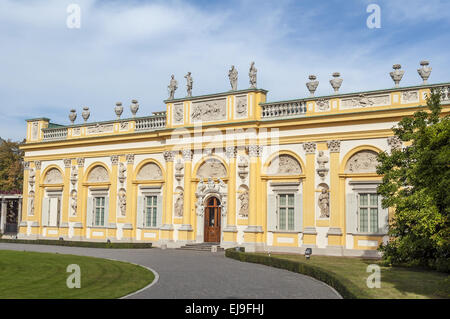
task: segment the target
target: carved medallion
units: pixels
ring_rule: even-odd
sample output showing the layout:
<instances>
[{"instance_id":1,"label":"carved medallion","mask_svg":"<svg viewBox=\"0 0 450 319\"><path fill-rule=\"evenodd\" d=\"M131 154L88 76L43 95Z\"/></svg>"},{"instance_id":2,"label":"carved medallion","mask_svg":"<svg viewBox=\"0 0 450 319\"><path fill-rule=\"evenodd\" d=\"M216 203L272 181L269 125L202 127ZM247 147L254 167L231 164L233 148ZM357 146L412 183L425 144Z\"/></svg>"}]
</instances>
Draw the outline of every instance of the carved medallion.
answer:
<instances>
[{"instance_id":1,"label":"carved medallion","mask_svg":"<svg viewBox=\"0 0 450 319\"><path fill-rule=\"evenodd\" d=\"M63 178L61 173L58 169L54 168L51 168L47 173L44 182L46 184L59 184L63 183Z\"/></svg>"},{"instance_id":2,"label":"carved medallion","mask_svg":"<svg viewBox=\"0 0 450 319\"><path fill-rule=\"evenodd\" d=\"M197 178L213 178L226 177L227 174L226 169L222 163L218 160L214 158L210 159L209 159L202 164L199 168L197 172Z\"/></svg>"},{"instance_id":3,"label":"carved medallion","mask_svg":"<svg viewBox=\"0 0 450 319\"><path fill-rule=\"evenodd\" d=\"M161 170L157 164L153 163L150 163L146 164L142 167L137 175L137 179L140 180L158 180L162 179L162 174Z\"/></svg>"},{"instance_id":4,"label":"carved medallion","mask_svg":"<svg viewBox=\"0 0 450 319\"><path fill-rule=\"evenodd\" d=\"M272 160L268 169L268 174L275 175L286 175L301 174L302 172L301 167L297 160L293 157L289 155L284 154L279 156Z\"/></svg>"},{"instance_id":5,"label":"carved medallion","mask_svg":"<svg viewBox=\"0 0 450 319\"><path fill-rule=\"evenodd\" d=\"M345 172L348 173L376 173L376 168L378 164L377 153L373 151L366 150L358 152L351 157L347 162Z\"/></svg>"}]
</instances>

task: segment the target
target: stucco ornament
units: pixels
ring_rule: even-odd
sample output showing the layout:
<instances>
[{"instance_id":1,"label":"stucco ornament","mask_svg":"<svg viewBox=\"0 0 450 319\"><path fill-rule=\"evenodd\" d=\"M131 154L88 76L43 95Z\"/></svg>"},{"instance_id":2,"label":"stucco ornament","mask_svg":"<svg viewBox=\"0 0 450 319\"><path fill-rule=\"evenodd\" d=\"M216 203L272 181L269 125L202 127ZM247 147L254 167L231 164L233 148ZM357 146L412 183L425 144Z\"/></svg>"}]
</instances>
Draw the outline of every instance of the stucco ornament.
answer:
<instances>
[{"instance_id":1,"label":"stucco ornament","mask_svg":"<svg viewBox=\"0 0 450 319\"><path fill-rule=\"evenodd\" d=\"M402 102L405 103L414 102L418 102L419 100L419 92L417 91L405 91L403 92L402 93Z\"/></svg>"},{"instance_id":2,"label":"stucco ornament","mask_svg":"<svg viewBox=\"0 0 450 319\"><path fill-rule=\"evenodd\" d=\"M395 84L396 89L398 86L399 88L399 84L403 76L405 71L403 70L401 70L401 65L399 64L394 64L393 67L394 71L392 71L391 70L390 75Z\"/></svg>"},{"instance_id":3,"label":"stucco ornament","mask_svg":"<svg viewBox=\"0 0 450 319\"><path fill-rule=\"evenodd\" d=\"M429 61L423 60L425 61L421 61L420 64L422 67L417 70L419 74L423 81L423 84L427 84L427 81L431 73L432 69L432 67L429 67Z\"/></svg>"},{"instance_id":4,"label":"stucco ornament","mask_svg":"<svg viewBox=\"0 0 450 319\"><path fill-rule=\"evenodd\" d=\"M317 110L322 112L324 111L328 111L330 108L329 100L321 98L316 101L317 109Z\"/></svg>"},{"instance_id":5,"label":"stucco ornament","mask_svg":"<svg viewBox=\"0 0 450 319\"><path fill-rule=\"evenodd\" d=\"M327 163L328 165L329 159L324 153L324 151L319 151L319 154L317 158L317 162L319 167L316 170L318 174L322 179L323 180L327 174L329 170L326 166Z\"/></svg>"},{"instance_id":6,"label":"stucco ornament","mask_svg":"<svg viewBox=\"0 0 450 319\"><path fill-rule=\"evenodd\" d=\"M339 72L335 72L332 75L333 77L334 78L330 80L330 83L332 87L333 88L335 93L337 93L339 92L339 88L341 87L343 80L344 79L340 78L340 74Z\"/></svg>"},{"instance_id":7,"label":"stucco ornament","mask_svg":"<svg viewBox=\"0 0 450 319\"><path fill-rule=\"evenodd\" d=\"M192 122L206 121L213 121L222 120L226 119L226 99L216 99L218 100L213 100L200 102L196 102L192 104L191 117Z\"/></svg>"},{"instance_id":8,"label":"stucco ornament","mask_svg":"<svg viewBox=\"0 0 450 319\"><path fill-rule=\"evenodd\" d=\"M228 76L230 81L231 87L233 91L237 90L238 72L235 67L236 66L232 65L230 70L229 71Z\"/></svg>"},{"instance_id":9,"label":"stucco ornament","mask_svg":"<svg viewBox=\"0 0 450 319\"><path fill-rule=\"evenodd\" d=\"M202 178L200 179L209 178L213 178L226 177L227 173L226 174L226 169L222 163L218 160L214 158L210 159L209 159L202 164L199 168L197 172L197 178Z\"/></svg>"},{"instance_id":10,"label":"stucco ornament","mask_svg":"<svg viewBox=\"0 0 450 319\"><path fill-rule=\"evenodd\" d=\"M123 184L126 178L126 175L125 174L127 170L125 164L121 162L119 165L119 175L118 177L121 184Z\"/></svg>"},{"instance_id":11,"label":"stucco ornament","mask_svg":"<svg viewBox=\"0 0 450 319\"><path fill-rule=\"evenodd\" d=\"M153 163L150 163L146 164L142 167L137 175L137 179L140 180L158 180L162 179L162 174L161 170L157 164Z\"/></svg>"},{"instance_id":12,"label":"stucco ornament","mask_svg":"<svg viewBox=\"0 0 450 319\"><path fill-rule=\"evenodd\" d=\"M34 207L35 199L35 195L34 191L31 190L28 195L29 201L29 212L28 214L32 216L33 214L34 216Z\"/></svg>"},{"instance_id":13,"label":"stucco ornament","mask_svg":"<svg viewBox=\"0 0 450 319\"><path fill-rule=\"evenodd\" d=\"M340 140L330 140L332 141L328 141L327 144L328 148L331 153L336 153L340 152L340 144L341 144Z\"/></svg>"},{"instance_id":14,"label":"stucco ornament","mask_svg":"<svg viewBox=\"0 0 450 319\"><path fill-rule=\"evenodd\" d=\"M70 178L72 185L75 185L78 180L78 170L76 166L74 164L71 169L71 178Z\"/></svg>"},{"instance_id":15,"label":"stucco ornament","mask_svg":"<svg viewBox=\"0 0 450 319\"><path fill-rule=\"evenodd\" d=\"M71 216L76 216L77 212L77 192L76 190L72 190L70 200L71 198Z\"/></svg>"},{"instance_id":16,"label":"stucco ornament","mask_svg":"<svg viewBox=\"0 0 450 319\"><path fill-rule=\"evenodd\" d=\"M310 93L310 96L313 97L316 90L319 84L319 81L316 80L316 76L314 75L310 75L309 78L310 82L307 82L306 85Z\"/></svg>"},{"instance_id":17,"label":"stucco ornament","mask_svg":"<svg viewBox=\"0 0 450 319\"><path fill-rule=\"evenodd\" d=\"M210 195L214 196L218 198L220 202L221 212L222 216L225 217L227 213L227 186L220 177L218 178L216 183L211 177L208 177L206 184L202 178L197 185L197 189L195 194L197 199L196 204L196 214L199 216L203 216L204 212L205 205L204 204L206 199L210 197Z\"/></svg>"},{"instance_id":18,"label":"stucco ornament","mask_svg":"<svg viewBox=\"0 0 450 319\"><path fill-rule=\"evenodd\" d=\"M315 153L316 149L316 143L312 142L305 142L307 143L303 143L303 147L306 153L307 154L311 154Z\"/></svg>"},{"instance_id":19,"label":"stucco ornament","mask_svg":"<svg viewBox=\"0 0 450 319\"><path fill-rule=\"evenodd\" d=\"M134 163L135 155L133 154L126 154L126 158L127 164L129 164L133 165Z\"/></svg>"},{"instance_id":20,"label":"stucco ornament","mask_svg":"<svg viewBox=\"0 0 450 319\"><path fill-rule=\"evenodd\" d=\"M234 146L227 146L226 149L225 153L227 158L236 158L237 152L237 148Z\"/></svg>"},{"instance_id":21,"label":"stucco ornament","mask_svg":"<svg viewBox=\"0 0 450 319\"><path fill-rule=\"evenodd\" d=\"M365 150L367 151L362 151L358 152L351 157L348 161L346 165L345 173L376 173L376 168L378 164L377 153L373 151Z\"/></svg>"},{"instance_id":22,"label":"stucco ornament","mask_svg":"<svg viewBox=\"0 0 450 319\"><path fill-rule=\"evenodd\" d=\"M329 193L327 189L326 188L322 188L321 192L318 199L318 205L320 209L320 218L328 218L330 217L329 204Z\"/></svg>"},{"instance_id":23,"label":"stucco ornament","mask_svg":"<svg viewBox=\"0 0 450 319\"><path fill-rule=\"evenodd\" d=\"M181 161L181 159L178 159L176 165L175 164L175 169L176 173L175 174L175 178L179 181L183 178L184 174L183 173L184 165Z\"/></svg>"},{"instance_id":24,"label":"stucco ornament","mask_svg":"<svg viewBox=\"0 0 450 319\"><path fill-rule=\"evenodd\" d=\"M184 198L183 192L181 189L178 194L176 196L174 207L175 216L178 217L182 217L183 215L184 205L184 201L183 196Z\"/></svg>"},{"instance_id":25,"label":"stucco ornament","mask_svg":"<svg viewBox=\"0 0 450 319\"><path fill-rule=\"evenodd\" d=\"M249 164L248 161L245 157L241 156L238 165L238 173L241 179L245 179L247 176L249 172L248 173L248 168Z\"/></svg>"},{"instance_id":26,"label":"stucco ornament","mask_svg":"<svg viewBox=\"0 0 450 319\"><path fill-rule=\"evenodd\" d=\"M192 97L193 80L192 75L191 77L191 72L188 72L184 77L186 78L187 84L186 82L187 92L187 97Z\"/></svg>"},{"instance_id":27,"label":"stucco ornament","mask_svg":"<svg viewBox=\"0 0 450 319\"><path fill-rule=\"evenodd\" d=\"M179 104L174 104L174 120L176 123L180 123L183 122L184 114L184 108L182 103L177 103Z\"/></svg>"},{"instance_id":28,"label":"stucco ornament","mask_svg":"<svg viewBox=\"0 0 450 319\"><path fill-rule=\"evenodd\" d=\"M284 154L277 157L271 161L268 171L269 174L274 175L290 175L301 174L302 172L301 167L297 160L291 156L289 155Z\"/></svg>"},{"instance_id":29,"label":"stucco ornament","mask_svg":"<svg viewBox=\"0 0 450 319\"><path fill-rule=\"evenodd\" d=\"M71 159L65 159L63 160L65 168L70 168L71 166Z\"/></svg>"},{"instance_id":30,"label":"stucco ornament","mask_svg":"<svg viewBox=\"0 0 450 319\"><path fill-rule=\"evenodd\" d=\"M58 169L54 168L51 168L47 173L44 182L46 184L59 184L63 183L63 178L61 173Z\"/></svg>"},{"instance_id":31,"label":"stucco ornament","mask_svg":"<svg viewBox=\"0 0 450 319\"><path fill-rule=\"evenodd\" d=\"M29 171L29 175L28 180L29 183L31 188L32 188L35 182L35 171L32 167Z\"/></svg>"},{"instance_id":32,"label":"stucco ornament","mask_svg":"<svg viewBox=\"0 0 450 319\"><path fill-rule=\"evenodd\" d=\"M41 170L41 167L42 163L39 159L38 161L34 161L35 166L36 170Z\"/></svg>"},{"instance_id":33,"label":"stucco ornament","mask_svg":"<svg viewBox=\"0 0 450 319\"><path fill-rule=\"evenodd\" d=\"M238 197L239 201L239 217L245 218L248 217L249 209L249 193L247 188L246 187L242 187L240 193Z\"/></svg>"},{"instance_id":34,"label":"stucco ornament","mask_svg":"<svg viewBox=\"0 0 450 319\"><path fill-rule=\"evenodd\" d=\"M93 183L100 182L108 182L109 180L109 176L107 171L104 167L100 166L95 166L97 167L93 168L88 177L88 182L95 182Z\"/></svg>"},{"instance_id":35,"label":"stucco ornament","mask_svg":"<svg viewBox=\"0 0 450 319\"><path fill-rule=\"evenodd\" d=\"M250 68L249 71L249 78L250 88L256 88L257 86L257 70L255 66L255 62L251 62Z\"/></svg>"},{"instance_id":36,"label":"stucco ornament","mask_svg":"<svg viewBox=\"0 0 450 319\"><path fill-rule=\"evenodd\" d=\"M236 100L236 113L237 117L246 117L247 115L247 96L243 96L241 97L237 97Z\"/></svg>"},{"instance_id":37,"label":"stucco ornament","mask_svg":"<svg viewBox=\"0 0 450 319\"><path fill-rule=\"evenodd\" d=\"M85 162L85 158L77 158L77 163L78 167L84 167Z\"/></svg>"},{"instance_id":38,"label":"stucco ornament","mask_svg":"<svg viewBox=\"0 0 450 319\"><path fill-rule=\"evenodd\" d=\"M174 94L177 88L178 88L178 84L174 77L173 73L171 76L171 79L169 85L168 84L169 99L174 99Z\"/></svg>"},{"instance_id":39,"label":"stucco ornament","mask_svg":"<svg viewBox=\"0 0 450 319\"><path fill-rule=\"evenodd\" d=\"M175 156L174 152L170 151L164 151L163 154L164 158L166 162L173 162Z\"/></svg>"},{"instance_id":40,"label":"stucco ornament","mask_svg":"<svg viewBox=\"0 0 450 319\"><path fill-rule=\"evenodd\" d=\"M122 112L123 114L123 109L122 102L116 102L116 105L114 110L118 120L119 119L120 119Z\"/></svg>"},{"instance_id":41,"label":"stucco ornament","mask_svg":"<svg viewBox=\"0 0 450 319\"><path fill-rule=\"evenodd\" d=\"M117 155L112 155L110 156L111 164L114 165L118 165L119 160L119 156Z\"/></svg>"},{"instance_id":42,"label":"stucco ornament","mask_svg":"<svg viewBox=\"0 0 450 319\"><path fill-rule=\"evenodd\" d=\"M119 208L121 215L122 216L126 216L126 193L125 189L121 188L118 193L118 200Z\"/></svg>"}]
</instances>

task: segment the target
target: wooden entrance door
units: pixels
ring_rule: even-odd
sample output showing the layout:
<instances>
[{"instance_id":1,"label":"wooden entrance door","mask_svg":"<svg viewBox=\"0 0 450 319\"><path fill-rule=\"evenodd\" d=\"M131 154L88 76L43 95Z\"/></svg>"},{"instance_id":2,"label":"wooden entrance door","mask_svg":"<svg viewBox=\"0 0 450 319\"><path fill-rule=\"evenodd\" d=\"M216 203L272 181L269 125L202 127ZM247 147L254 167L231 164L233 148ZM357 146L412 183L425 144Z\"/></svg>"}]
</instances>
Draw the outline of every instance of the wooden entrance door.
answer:
<instances>
[{"instance_id":1,"label":"wooden entrance door","mask_svg":"<svg viewBox=\"0 0 450 319\"><path fill-rule=\"evenodd\" d=\"M204 242L220 242L220 220L221 222L220 201L215 197L211 197L207 202L205 209L204 232Z\"/></svg>"}]
</instances>

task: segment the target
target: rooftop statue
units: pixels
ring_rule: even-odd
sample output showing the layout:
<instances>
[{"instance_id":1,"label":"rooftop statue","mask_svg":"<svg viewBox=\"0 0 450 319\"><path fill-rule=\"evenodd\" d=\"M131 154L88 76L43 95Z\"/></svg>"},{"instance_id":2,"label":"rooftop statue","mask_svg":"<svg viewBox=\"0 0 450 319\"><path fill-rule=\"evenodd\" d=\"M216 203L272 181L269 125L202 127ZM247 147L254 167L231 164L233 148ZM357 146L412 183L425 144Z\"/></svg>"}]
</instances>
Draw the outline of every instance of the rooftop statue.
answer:
<instances>
[{"instance_id":1,"label":"rooftop statue","mask_svg":"<svg viewBox=\"0 0 450 319\"><path fill-rule=\"evenodd\" d=\"M254 65L255 65L255 62L251 62L251 65L249 71L249 76L250 88L256 88L257 78L257 70Z\"/></svg>"},{"instance_id":2,"label":"rooftop statue","mask_svg":"<svg viewBox=\"0 0 450 319\"><path fill-rule=\"evenodd\" d=\"M169 93L169 99L174 99L174 95L175 91L178 87L177 81L174 79L174 75L172 73L170 83L168 87Z\"/></svg>"},{"instance_id":3,"label":"rooftop statue","mask_svg":"<svg viewBox=\"0 0 450 319\"><path fill-rule=\"evenodd\" d=\"M237 88L238 72L235 68L234 65L232 65L228 75L232 89L233 91L237 90Z\"/></svg>"},{"instance_id":4,"label":"rooftop statue","mask_svg":"<svg viewBox=\"0 0 450 319\"><path fill-rule=\"evenodd\" d=\"M188 72L185 76L187 82L186 87L187 85L187 97L192 97L192 93L193 81L191 74L191 72Z\"/></svg>"}]
</instances>

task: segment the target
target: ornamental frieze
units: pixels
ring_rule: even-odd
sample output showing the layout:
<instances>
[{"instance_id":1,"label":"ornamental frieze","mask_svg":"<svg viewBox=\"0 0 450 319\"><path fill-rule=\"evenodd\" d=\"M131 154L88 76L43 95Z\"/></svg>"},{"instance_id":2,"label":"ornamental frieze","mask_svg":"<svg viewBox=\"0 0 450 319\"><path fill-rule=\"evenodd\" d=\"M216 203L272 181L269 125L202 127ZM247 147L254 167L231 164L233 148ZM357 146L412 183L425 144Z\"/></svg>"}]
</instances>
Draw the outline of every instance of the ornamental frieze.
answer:
<instances>
[{"instance_id":1,"label":"ornamental frieze","mask_svg":"<svg viewBox=\"0 0 450 319\"><path fill-rule=\"evenodd\" d=\"M192 108L190 116L191 118L191 122L202 122L215 121L226 120L227 116L226 111L226 99L225 98L221 99L213 100L198 102L192 102Z\"/></svg>"}]
</instances>

